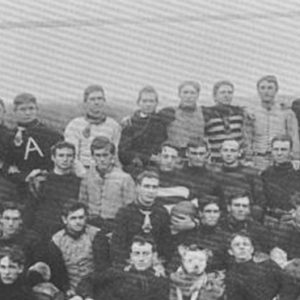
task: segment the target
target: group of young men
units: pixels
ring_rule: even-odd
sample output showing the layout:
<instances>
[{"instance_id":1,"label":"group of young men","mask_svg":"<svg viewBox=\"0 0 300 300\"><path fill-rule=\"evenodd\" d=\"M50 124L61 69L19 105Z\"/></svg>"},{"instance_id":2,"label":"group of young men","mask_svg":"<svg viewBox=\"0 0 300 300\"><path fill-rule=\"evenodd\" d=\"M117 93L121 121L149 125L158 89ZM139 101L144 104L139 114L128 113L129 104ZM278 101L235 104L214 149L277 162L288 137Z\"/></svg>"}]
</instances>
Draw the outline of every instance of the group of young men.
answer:
<instances>
[{"instance_id":1,"label":"group of young men","mask_svg":"<svg viewBox=\"0 0 300 300\"><path fill-rule=\"evenodd\" d=\"M17 125L14 129L8 129L4 123L5 105L0 101L0 116L2 120L0 127L0 295L9 300L30 299L120 299L202 299L199 290L195 298L195 286L184 291L185 295L170 292L177 284L174 273L181 265L180 246L206 250L206 273L225 271L224 293L206 295L204 299L247 299L251 300L300 299L299 267L300 215L300 150L297 118L292 110L280 106L276 101L278 82L274 76L264 76L257 83L257 90L262 104L253 111L247 108L232 105L234 86L230 81L218 81L213 88L214 106L206 107L197 104L201 88L197 82L187 81L180 85L178 91L180 102L178 106L164 108L157 112L158 94L152 86L145 86L139 93L137 101L138 109L119 124L106 113L106 99L104 89L98 85L89 86L84 92L84 115L71 120L63 135L39 121L36 97L26 93L18 95L14 100L13 107ZM193 278L183 266L181 270L189 281ZM200 285L207 290L208 282Z\"/></svg>"}]
</instances>

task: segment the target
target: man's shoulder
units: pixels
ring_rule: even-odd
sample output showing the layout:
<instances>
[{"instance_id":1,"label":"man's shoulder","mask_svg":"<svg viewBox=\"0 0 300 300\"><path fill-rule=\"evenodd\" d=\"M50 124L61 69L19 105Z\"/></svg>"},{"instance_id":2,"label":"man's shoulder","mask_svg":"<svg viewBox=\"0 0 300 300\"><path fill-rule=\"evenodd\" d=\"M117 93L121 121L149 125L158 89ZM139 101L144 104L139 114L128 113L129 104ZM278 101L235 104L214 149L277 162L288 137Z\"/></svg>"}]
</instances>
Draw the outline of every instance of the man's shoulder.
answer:
<instances>
[{"instance_id":1,"label":"man's shoulder","mask_svg":"<svg viewBox=\"0 0 300 300\"><path fill-rule=\"evenodd\" d=\"M127 173L120 168L121 167L114 166L111 172L111 176L117 179L122 179L120 180L127 179L131 179L133 180L130 174Z\"/></svg>"},{"instance_id":2,"label":"man's shoulder","mask_svg":"<svg viewBox=\"0 0 300 300\"><path fill-rule=\"evenodd\" d=\"M114 119L110 117L106 117L105 123L110 126L115 127L119 129L121 129L121 125Z\"/></svg>"},{"instance_id":3,"label":"man's shoulder","mask_svg":"<svg viewBox=\"0 0 300 300\"><path fill-rule=\"evenodd\" d=\"M78 117L76 117L70 120L66 127L66 129L71 127L75 127L76 129L76 126L86 126L88 123L84 117L82 116Z\"/></svg>"}]
</instances>

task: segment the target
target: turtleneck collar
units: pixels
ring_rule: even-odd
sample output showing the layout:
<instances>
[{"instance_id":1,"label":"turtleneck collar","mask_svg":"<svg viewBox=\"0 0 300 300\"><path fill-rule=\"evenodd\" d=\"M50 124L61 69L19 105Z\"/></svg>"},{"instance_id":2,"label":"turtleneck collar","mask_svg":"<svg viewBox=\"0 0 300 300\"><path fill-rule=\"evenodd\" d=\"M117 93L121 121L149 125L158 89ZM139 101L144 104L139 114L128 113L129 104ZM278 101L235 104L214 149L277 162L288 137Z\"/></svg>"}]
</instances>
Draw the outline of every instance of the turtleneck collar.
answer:
<instances>
[{"instance_id":1,"label":"turtleneck collar","mask_svg":"<svg viewBox=\"0 0 300 300\"><path fill-rule=\"evenodd\" d=\"M104 122L105 122L106 118L106 115L105 114L101 114L101 115L96 117L89 114L86 114L85 118L90 124L94 124L98 125Z\"/></svg>"},{"instance_id":2,"label":"turtleneck collar","mask_svg":"<svg viewBox=\"0 0 300 300\"><path fill-rule=\"evenodd\" d=\"M39 120L37 119L34 120L30 122L26 123L23 123L19 122L16 124L20 127L23 127L27 129L28 128L32 128L38 125L39 124Z\"/></svg>"},{"instance_id":3,"label":"turtleneck collar","mask_svg":"<svg viewBox=\"0 0 300 300\"><path fill-rule=\"evenodd\" d=\"M222 164L222 170L226 172L234 172L240 169L242 166L239 162L238 165L231 167L232 166L228 166L224 164Z\"/></svg>"},{"instance_id":4,"label":"turtleneck collar","mask_svg":"<svg viewBox=\"0 0 300 300\"><path fill-rule=\"evenodd\" d=\"M179 109L180 109L185 112L189 112L191 113L196 111L197 109L197 105L193 106L194 107L190 106L187 106L179 105Z\"/></svg>"},{"instance_id":5,"label":"turtleneck collar","mask_svg":"<svg viewBox=\"0 0 300 300\"><path fill-rule=\"evenodd\" d=\"M293 170L293 166L291 162L286 162L279 164L275 164L275 162L273 166L276 171L280 171L283 172L291 170Z\"/></svg>"}]
</instances>

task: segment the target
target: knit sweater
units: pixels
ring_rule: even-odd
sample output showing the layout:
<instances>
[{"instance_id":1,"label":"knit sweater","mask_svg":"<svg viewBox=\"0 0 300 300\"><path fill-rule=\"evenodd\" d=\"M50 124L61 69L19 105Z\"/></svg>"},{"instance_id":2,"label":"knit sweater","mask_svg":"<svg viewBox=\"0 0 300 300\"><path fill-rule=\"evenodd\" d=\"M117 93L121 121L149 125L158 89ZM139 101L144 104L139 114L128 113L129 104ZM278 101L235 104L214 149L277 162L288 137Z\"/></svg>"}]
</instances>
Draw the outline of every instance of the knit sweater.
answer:
<instances>
[{"instance_id":1,"label":"knit sweater","mask_svg":"<svg viewBox=\"0 0 300 300\"><path fill-rule=\"evenodd\" d=\"M204 137L204 119L201 107L196 107L196 109L186 109L179 107L167 107L158 112L164 122L167 126L168 141L176 145L181 148L185 148L190 140L194 140L200 137Z\"/></svg>"},{"instance_id":2,"label":"knit sweater","mask_svg":"<svg viewBox=\"0 0 300 300\"><path fill-rule=\"evenodd\" d=\"M1 280L0 281L0 295L1 299L6 300L37 300L31 291L29 287L26 286L21 278L19 278L12 284L3 284Z\"/></svg>"},{"instance_id":3,"label":"knit sweater","mask_svg":"<svg viewBox=\"0 0 300 300\"><path fill-rule=\"evenodd\" d=\"M24 180L31 170L37 169L50 170L53 165L51 158L51 146L64 139L61 134L48 127L36 119L28 124L17 124L25 129L22 133L23 136L21 145L16 145L14 141L18 129L14 130L13 134L10 138L8 144L7 156L5 160L10 167L14 165L22 172L15 180Z\"/></svg>"},{"instance_id":4,"label":"knit sweater","mask_svg":"<svg viewBox=\"0 0 300 300\"><path fill-rule=\"evenodd\" d=\"M134 236L136 235L149 236L153 238L157 245L158 254L166 259L170 258L169 257L170 234L169 223L169 215L165 208L159 205L153 205L149 210L152 229L148 232L145 232L142 228L146 217L142 214L141 210L146 209L135 203L131 203L119 210L115 220L116 226L112 236L111 247L111 254L114 261L118 263L124 263L129 256L131 243Z\"/></svg>"},{"instance_id":5,"label":"knit sweater","mask_svg":"<svg viewBox=\"0 0 300 300\"><path fill-rule=\"evenodd\" d=\"M291 195L295 192L300 192L300 171L295 171L291 163L287 162L279 165L274 165L266 169L262 174L263 184L264 190L267 200L267 209L269 214L275 217L280 217L280 211L277 209L282 210L282 213L290 210L294 207L291 202Z\"/></svg>"},{"instance_id":6,"label":"knit sweater","mask_svg":"<svg viewBox=\"0 0 300 300\"><path fill-rule=\"evenodd\" d=\"M71 199L78 199L80 185L81 179L72 173L63 175L59 175L51 172L41 186L37 199L31 197L29 210L33 213L33 228L38 232L39 232L44 239L49 239L56 232L63 227L61 216L62 208L65 202Z\"/></svg>"},{"instance_id":7,"label":"knit sweater","mask_svg":"<svg viewBox=\"0 0 300 300\"><path fill-rule=\"evenodd\" d=\"M225 139L234 139L240 142L247 143L245 144L249 145L248 137L246 133L245 120L246 116L242 108L237 106L227 105L217 105L210 107L203 107L203 113L205 121L205 134L207 137L210 145L211 151L211 157L212 161L220 163L221 159L219 150L222 144Z\"/></svg>"}]
</instances>

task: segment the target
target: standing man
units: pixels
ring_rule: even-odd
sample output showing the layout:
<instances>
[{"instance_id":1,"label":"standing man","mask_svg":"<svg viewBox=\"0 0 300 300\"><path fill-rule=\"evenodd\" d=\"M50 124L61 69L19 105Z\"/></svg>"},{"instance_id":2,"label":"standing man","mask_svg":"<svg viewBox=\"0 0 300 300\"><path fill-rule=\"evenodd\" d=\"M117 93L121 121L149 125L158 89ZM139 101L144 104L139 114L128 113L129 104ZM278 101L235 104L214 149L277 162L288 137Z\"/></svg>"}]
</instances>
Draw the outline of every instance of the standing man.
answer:
<instances>
[{"instance_id":1,"label":"standing man","mask_svg":"<svg viewBox=\"0 0 300 300\"><path fill-rule=\"evenodd\" d=\"M117 148L120 138L121 126L114 120L106 115L106 100L103 87L99 85L91 85L86 88L84 92L84 101L85 115L82 117L78 117L72 120L67 126L65 130L65 140L75 145L76 151L76 158L87 168L89 168L92 162L90 147L91 143L95 137L101 135L107 137Z\"/></svg>"},{"instance_id":2,"label":"standing man","mask_svg":"<svg viewBox=\"0 0 300 300\"><path fill-rule=\"evenodd\" d=\"M139 108L129 120L122 131L119 147L119 154L120 160L126 170L132 174L144 167L148 165L152 155L158 154L161 145L167 138L166 128L156 112L156 110L158 103L158 95L155 89L149 85L140 90L137 102Z\"/></svg>"},{"instance_id":3,"label":"standing man","mask_svg":"<svg viewBox=\"0 0 300 300\"><path fill-rule=\"evenodd\" d=\"M254 152L254 162L255 166L262 170L269 166L272 160L271 153L271 139L278 134L286 134L291 136L293 142L293 146L292 150L293 158L299 160L300 154L300 149L298 129L298 122L294 112L290 109L283 109L276 101L276 97L279 87L278 82L276 77L271 75L267 75L258 80L257 85L257 89L261 102L261 106L257 107L253 110L252 116L254 117L254 135L252 147Z\"/></svg>"},{"instance_id":4,"label":"standing man","mask_svg":"<svg viewBox=\"0 0 300 300\"><path fill-rule=\"evenodd\" d=\"M50 170L53 166L51 158L51 147L63 138L59 133L49 128L40 122L37 117L38 109L36 97L31 94L24 93L16 96L14 100L14 112L17 123L17 127L15 130L8 143L7 156L5 160L8 165L8 171L13 179L22 184L31 171L35 169Z\"/></svg>"},{"instance_id":5,"label":"standing man","mask_svg":"<svg viewBox=\"0 0 300 300\"><path fill-rule=\"evenodd\" d=\"M185 81L179 85L178 90L178 95L180 99L179 107L169 107L162 109L159 113L163 119L167 127L168 141L169 141L178 147L184 152L188 142L192 139L196 139L204 136L204 120L202 110L197 104L199 98L200 90L200 83L193 81Z\"/></svg>"},{"instance_id":6,"label":"standing man","mask_svg":"<svg viewBox=\"0 0 300 300\"><path fill-rule=\"evenodd\" d=\"M115 216L120 208L134 201L136 197L136 189L134 181L129 174L124 172L120 167L116 166L115 161L115 155L116 149L114 144L106 136L98 136L91 142L91 151L92 157L95 162L95 166L92 166L83 180L81 185L80 192L79 201L86 204L88 207L90 221L101 223L101 227L109 232L113 231Z\"/></svg>"},{"instance_id":7,"label":"standing man","mask_svg":"<svg viewBox=\"0 0 300 300\"><path fill-rule=\"evenodd\" d=\"M218 81L213 88L213 96L215 103L215 105L211 107L203 107L203 111L205 122L205 134L209 142L211 150L211 162L220 162L221 158L219 150L222 144L225 139L235 139L241 144L243 144L246 151L246 155L250 155L248 148L251 140L247 131L246 122L248 118L243 108L238 106L233 106L232 103L234 91L234 85L229 81Z\"/></svg>"}]
</instances>

